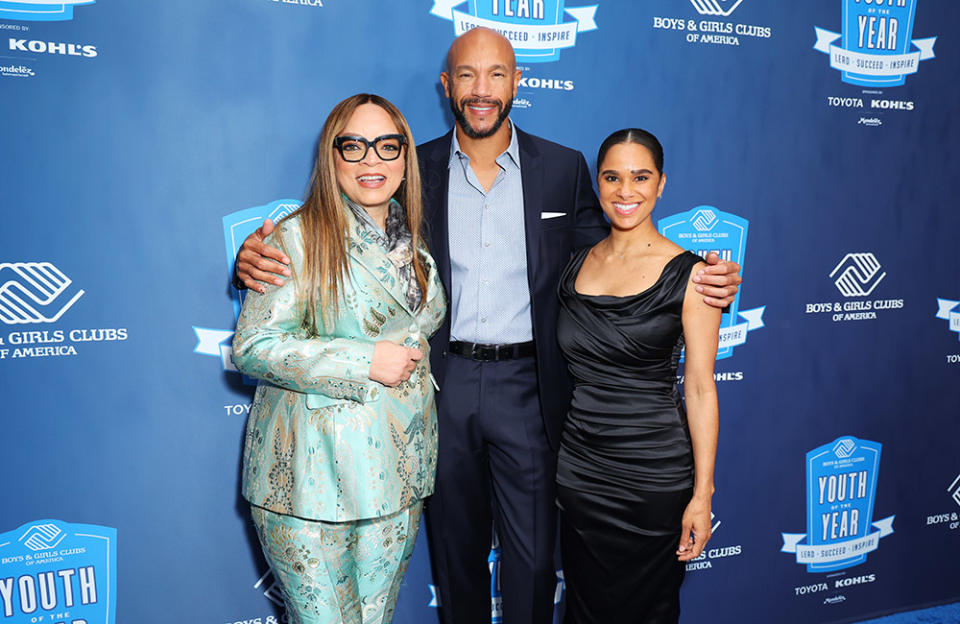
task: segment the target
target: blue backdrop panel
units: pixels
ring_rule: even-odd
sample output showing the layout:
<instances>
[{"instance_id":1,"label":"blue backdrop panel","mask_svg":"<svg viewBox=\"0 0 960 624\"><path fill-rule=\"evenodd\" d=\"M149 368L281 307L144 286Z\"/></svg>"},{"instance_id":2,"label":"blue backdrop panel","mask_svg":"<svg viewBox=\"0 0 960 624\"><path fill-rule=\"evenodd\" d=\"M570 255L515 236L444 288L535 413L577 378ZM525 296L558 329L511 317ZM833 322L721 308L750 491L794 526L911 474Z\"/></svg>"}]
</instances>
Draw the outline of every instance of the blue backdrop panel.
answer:
<instances>
[{"instance_id":1,"label":"blue backdrop panel","mask_svg":"<svg viewBox=\"0 0 960 624\"><path fill-rule=\"evenodd\" d=\"M229 348L239 295L227 283L235 244L264 217L281 215L303 197L321 124L336 101L361 90L383 94L404 110L420 142L444 133L453 124L438 80L447 47L457 33L477 25L495 26L513 41L524 73L511 116L521 128L584 151L591 162L602 138L619 127L640 126L657 133L666 148L667 188L654 216L662 230L692 250L716 250L742 262L745 285L724 323L724 350L716 365L722 415L713 537L702 559L690 563L683 591L683 621L841 622L960 598L954 565L960 555L960 418L960 262L956 253L960 90L960 6L945 0L816 0L785 3L754 0L410 0L245 0L229 3L180 0L0 2L0 112L2 123L0 294L0 369L4 390L0 492L0 617L5 622L130 622L274 623L283 612L239 492L239 461L252 388L231 366ZM400 599L396 621L409 624L436 621L426 540L421 535Z\"/></svg>"}]
</instances>

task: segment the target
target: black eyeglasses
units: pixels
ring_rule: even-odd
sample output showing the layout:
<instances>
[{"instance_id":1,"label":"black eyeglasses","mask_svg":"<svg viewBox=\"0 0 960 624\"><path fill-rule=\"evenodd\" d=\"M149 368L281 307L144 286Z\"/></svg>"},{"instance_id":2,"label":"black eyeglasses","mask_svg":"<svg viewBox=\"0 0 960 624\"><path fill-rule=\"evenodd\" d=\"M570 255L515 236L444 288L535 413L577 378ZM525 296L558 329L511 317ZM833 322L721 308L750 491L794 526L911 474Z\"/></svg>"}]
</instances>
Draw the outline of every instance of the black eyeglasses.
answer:
<instances>
[{"instance_id":1,"label":"black eyeglasses","mask_svg":"<svg viewBox=\"0 0 960 624\"><path fill-rule=\"evenodd\" d=\"M363 160L372 146L380 160L389 161L397 159L402 151L402 146L406 144L406 138L400 134L386 134L370 140L357 136L339 136L334 139L334 146L339 152L344 161L351 162L358 162Z\"/></svg>"}]
</instances>

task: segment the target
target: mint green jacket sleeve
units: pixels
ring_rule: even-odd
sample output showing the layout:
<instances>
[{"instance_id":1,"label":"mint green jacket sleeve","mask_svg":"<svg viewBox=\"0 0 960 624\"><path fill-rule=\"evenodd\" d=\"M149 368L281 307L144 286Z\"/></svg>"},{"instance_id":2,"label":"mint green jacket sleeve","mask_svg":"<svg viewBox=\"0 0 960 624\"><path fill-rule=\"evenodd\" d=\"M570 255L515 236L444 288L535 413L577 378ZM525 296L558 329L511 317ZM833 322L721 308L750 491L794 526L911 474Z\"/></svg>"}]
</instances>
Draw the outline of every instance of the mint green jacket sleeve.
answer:
<instances>
[{"instance_id":1,"label":"mint green jacket sleeve","mask_svg":"<svg viewBox=\"0 0 960 624\"><path fill-rule=\"evenodd\" d=\"M233 357L235 365L244 374L290 390L321 394L334 399L347 399L363 403L378 384L368 379L375 342L334 336L308 337L301 327L304 311L297 301L295 281L288 278L282 286L267 284L263 295L253 290L248 291L239 319L233 342ZM303 247L297 221L286 221L273 235L280 234L294 271L302 269Z\"/></svg>"}]
</instances>

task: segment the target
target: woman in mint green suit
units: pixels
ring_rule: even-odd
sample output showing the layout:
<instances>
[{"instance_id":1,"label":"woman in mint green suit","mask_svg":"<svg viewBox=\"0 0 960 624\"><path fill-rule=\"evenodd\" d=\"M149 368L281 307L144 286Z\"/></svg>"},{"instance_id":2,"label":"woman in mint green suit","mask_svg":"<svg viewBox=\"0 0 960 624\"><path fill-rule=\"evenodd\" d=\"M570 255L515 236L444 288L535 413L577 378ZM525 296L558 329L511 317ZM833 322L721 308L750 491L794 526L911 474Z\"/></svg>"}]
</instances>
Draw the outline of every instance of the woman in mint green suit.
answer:
<instances>
[{"instance_id":1,"label":"woman in mint green suit","mask_svg":"<svg viewBox=\"0 0 960 624\"><path fill-rule=\"evenodd\" d=\"M264 552L283 590L291 623L387 624L392 618L398 590L417 536L423 499L432 493L436 463L437 429L428 341L445 316L446 304L434 263L420 238L421 194L418 165L411 132L401 113L384 98L360 93L335 106L323 127L309 195L300 209L279 223L271 238L289 257L292 280L247 293L234 338L234 362L243 373L260 379L247 426L243 465L243 496L248 500Z\"/></svg>"}]
</instances>

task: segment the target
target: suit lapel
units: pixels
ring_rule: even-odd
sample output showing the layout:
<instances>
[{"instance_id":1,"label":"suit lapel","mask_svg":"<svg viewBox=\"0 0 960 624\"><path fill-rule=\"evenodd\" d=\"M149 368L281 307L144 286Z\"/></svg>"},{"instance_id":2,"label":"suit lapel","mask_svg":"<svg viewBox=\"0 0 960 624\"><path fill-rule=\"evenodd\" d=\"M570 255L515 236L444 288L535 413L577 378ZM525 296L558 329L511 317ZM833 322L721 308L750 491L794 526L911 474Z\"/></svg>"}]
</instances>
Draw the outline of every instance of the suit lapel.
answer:
<instances>
[{"instance_id":1,"label":"suit lapel","mask_svg":"<svg viewBox=\"0 0 960 624\"><path fill-rule=\"evenodd\" d=\"M405 293L400 282L397 269L390 260L385 251L377 242L370 237L348 207L347 211L349 226L348 253L355 262L366 270L392 297L402 309L413 315L407 304Z\"/></svg>"},{"instance_id":2,"label":"suit lapel","mask_svg":"<svg viewBox=\"0 0 960 624\"><path fill-rule=\"evenodd\" d=\"M431 152L424 155L423 183L425 202L425 211L429 250L436 261L436 267L445 291L450 292L451 273L449 247L448 193L449 179L449 156L453 130L436 142Z\"/></svg>"},{"instance_id":3,"label":"suit lapel","mask_svg":"<svg viewBox=\"0 0 960 624\"><path fill-rule=\"evenodd\" d=\"M544 186L543 178L544 174L540 154L527 134L514 127L517 133L520 156L525 226L525 230L528 282L530 287L530 292L534 293L534 281L533 277L537 269L535 265L538 254L538 249L540 238L541 215L543 208L542 190Z\"/></svg>"},{"instance_id":4,"label":"suit lapel","mask_svg":"<svg viewBox=\"0 0 960 624\"><path fill-rule=\"evenodd\" d=\"M417 313L417 320L421 327L439 325L446 311L444 294L444 290L440 282L436 263L429 253L420 252L427 274L426 281L427 291L424 295L423 303Z\"/></svg>"}]
</instances>

